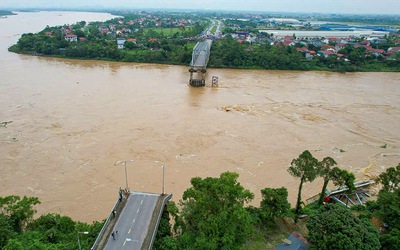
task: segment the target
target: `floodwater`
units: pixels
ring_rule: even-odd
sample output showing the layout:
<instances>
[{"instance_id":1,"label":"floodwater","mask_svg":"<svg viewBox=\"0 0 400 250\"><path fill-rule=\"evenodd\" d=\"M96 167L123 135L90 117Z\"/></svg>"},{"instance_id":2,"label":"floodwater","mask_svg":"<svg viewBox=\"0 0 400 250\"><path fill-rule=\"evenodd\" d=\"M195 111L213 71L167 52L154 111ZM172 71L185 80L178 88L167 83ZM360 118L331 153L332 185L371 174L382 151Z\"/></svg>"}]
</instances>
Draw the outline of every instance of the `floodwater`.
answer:
<instances>
[{"instance_id":1,"label":"floodwater","mask_svg":"<svg viewBox=\"0 0 400 250\"><path fill-rule=\"evenodd\" d=\"M11 122L0 128L0 196L16 194L40 197L42 204L37 207L39 214L54 212L87 222L101 220L107 216L118 197L117 190L119 186L125 187L125 171L122 165L113 166L116 161L135 160L127 163L128 183L130 189L160 193L162 189L162 171L161 164L165 164L165 191L174 193L174 200L178 201L189 186L191 177L216 177L225 170L240 173L239 183L256 194L252 205L259 205L261 188L286 186L289 191L289 200L294 203L299 182L288 174L287 168L292 160L307 148L319 159L332 156L342 168L353 171L360 180L374 177L388 167L397 165L400 161L400 73L347 73L235 70L208 69L207 82L214 76L219 76L219 87L190 88L187 84L189 76L188 67L161 65L91 61L66 60L28 56L9 53L6 49L17 41L21 33L38 31L49 25L72 23L82 20L98 20L110 18L109 14L61 12L42 12L38 13L25 13L0 19L0 122ZM318 180L304 186L303 200L320 192L322 182Z\"/></svg>"}]
</instances>

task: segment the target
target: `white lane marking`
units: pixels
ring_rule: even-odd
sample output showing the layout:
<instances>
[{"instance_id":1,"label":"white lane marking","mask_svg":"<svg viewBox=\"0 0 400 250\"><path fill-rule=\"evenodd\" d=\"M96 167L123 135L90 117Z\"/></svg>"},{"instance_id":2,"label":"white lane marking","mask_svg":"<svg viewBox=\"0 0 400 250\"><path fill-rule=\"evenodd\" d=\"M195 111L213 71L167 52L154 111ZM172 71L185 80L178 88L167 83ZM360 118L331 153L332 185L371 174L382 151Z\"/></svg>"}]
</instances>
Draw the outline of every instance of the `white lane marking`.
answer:
<instances>
[{"instance_id":1,"label":"white lane marking","mask_svg":"<svg viewBox=\"0 0 400 250\"><path fill-rule=\"evenodd\" d=\"M141 205L143 202L143 200L141 200Z\"/></svg>"},{"instance_id":2,"label":"white lane marking","mask_svg":"<svg viewBox=\"0 0 400 250\"><path fill-rule=\"evenodd\" d=\"M126 239L123 244L124 247L126 243Z\"/></svg>"},{"instance_id":3,"label":"white lane marking","mask_svg":"<svg viewBox=\"0 0 400 250\"><path fill-rule=\"evenodd\" d=\"M141 208L138 208L137 213L139 213L140 209Z\"/></svg>"},{"instance_id":4,"label":"white lane marking","mask_svg":"<svg viewBox=\"0 0 400 250\"><path fill-rule=\"evenodd\" d=\"M132 223L136 222L135 221L135 220L134 218Z\"/></svg>"},{"instance_id":5,"label":"white lane marking","mask_svg":"<svg viewBox=\"0 0 400 250\"><path fill-rule=\"evenodd\" d=\"M129 229L128 234L130 234L131 230L132 229Z\"/></svg>"}]
</instances>

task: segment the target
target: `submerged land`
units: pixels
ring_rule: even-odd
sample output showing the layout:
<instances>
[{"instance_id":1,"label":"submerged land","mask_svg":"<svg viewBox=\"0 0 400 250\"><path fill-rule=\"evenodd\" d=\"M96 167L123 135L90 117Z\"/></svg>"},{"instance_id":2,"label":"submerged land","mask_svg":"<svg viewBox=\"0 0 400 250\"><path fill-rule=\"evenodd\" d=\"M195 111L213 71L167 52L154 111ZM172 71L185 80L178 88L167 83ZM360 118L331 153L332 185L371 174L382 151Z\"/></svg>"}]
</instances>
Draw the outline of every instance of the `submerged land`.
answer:
<instances>
[{"instance_id":1,"label":"submerged land","mask_svg":"<svg viewBox=\"0 0 400 250\"><path fill-rule=\"evenodd\" d=\"M0 8L0 17L3 16L11 15L15 15L12 11L6 10L1 10Z\"/></svg>"},{"instance_id":2,"label":"submerged land","mask_svg":"<svg viewBox=\"0 0 400 250\"><path fill-rule=\"evenodd\" d=\"M9 249L78 249L78 240L83 248L90 249L103 223L95 222L91 224L75 222L67 216L84 221L102 220L116 202L116 188L124 183L123 169L113 165L116 160L136 159L128 168L129 185L136 189L157 192L161 191L161 170L158 160L166 163L166 191L174 193L178 208L172 202L162 221L155 249L273 249L294 231L302 235L318 249L397 249L400 237L399 206L399 120L398 73L348 73L214 69L208 71L220 77L218 88L190 88L185 85L188 76L187 67L68 59L68 53L83 53L98 42L92 53L100 53L93 59L122 61L108 57L115 55L131 55L134 60L140 52L144 61L151 55L174 56L174 49L184 49L190 59L191 48L197 40L185 40L184 32L195 29L196 24L185 24L185 29L172 27L168 16L165 28L138 28L138 32L158 32L166 34L149 42L152 37L141 37L123 30L125 20L118 17L115 30L106 22L79 22L74 24L46 27L47 34L26 34L20 41L28 54L55 56L63 59L17 55L6 50L23 22L22 17L2 30L0 56L2 107L0 130L2 136L0 157L3 161L0 204L0 248ZM302 218L296 225L293 207L301 178L289 174L288 167L304 149L309 149L319 162L329 155L337 161L340 168L354 174L357 179L382 177L382 185L376 188L377 201L349 209L328 204L301 207ZM273 65L296 67L298 58L307 63L322 57L305 58L306 52L297 51L296 43L300 34L300 28L288 27L288 39L296 45L251 43L251 29L238 30L234 24L228 26L228 21L214 17L203 21L200 39L213 38L221 23L222 30L233 27L235 31L214 40L214 51L221 51L220 56L209 60L220 60L224 67L249 67L254 51L265 52L256 59L265 62L264 68ZM314 181L305 184L300 198L305 201L307 197L321 192L323 171L319 171ZM367 65L369 58L358 64L328 55L329 60L359 67ZM105 34L92 37L86 30L99 34L101 25ZM54 49L58 54L41 54L47 48ZM174 230L170 223L171 217L180 222ZM382 65L388 64L393 54L381 59ZM273 25L268 33L285 31ZM66 13L46 14L47 20ZM53 42L66 44L64 48L52 46ZM147 13L139 19L148 20L152 14ZM13 193L32 197L7 196ZM319 30L306 30L308 36ZM85 35L78 39L79 29ZM81 59L90 59L85 56L72 56ZM245 19L232 22L249 22ZM290 59L282 60L287 53ZM159 63L175 63L171 60ZM130 49L129 38L134 46ZM338 186L331 180L332 187ZM116 35L118 29L123 35Z\"/></svg>"}]
</instances>

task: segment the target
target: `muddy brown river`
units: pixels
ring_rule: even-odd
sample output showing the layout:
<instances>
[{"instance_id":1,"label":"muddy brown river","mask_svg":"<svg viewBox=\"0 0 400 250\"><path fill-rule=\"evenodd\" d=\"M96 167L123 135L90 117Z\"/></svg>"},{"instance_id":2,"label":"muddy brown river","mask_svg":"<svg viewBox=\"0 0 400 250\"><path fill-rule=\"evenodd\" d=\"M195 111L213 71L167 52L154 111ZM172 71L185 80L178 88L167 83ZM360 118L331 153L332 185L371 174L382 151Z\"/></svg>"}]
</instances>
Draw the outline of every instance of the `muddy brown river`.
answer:
<instances>
[{"instance_id":1,"label":"muddy brown river","mask_svg":"<svg viewBox=\"0 0 400 250\"><path fill-rule=\"evenodd\" d=\"M213 76L219 76L219 87L190 88L187 84L189 78L188 67L162 65L53 59L21 55L7 52L7 48L18 40L23 32L38 32L47 25L58 25L80 21L106 20L113 17L109 14L62 12L42 12L38 13L24 13L0 19L0 122L10 122L0 128L0 196L17 195L38 196L42 203L37 208L39 214L56 212L86 222L105 219L116 200L118 186L125 186L124 166L113 166L116 161L135 160L126 164L130 189L160 193L162 189L162 162L165 166L165 191L174 193L174 200L178 201L189 186L191 177L216 177L225 170L240 173L239 182L256 195L252 205L259 205L261 188L287 186L290 200L294 204L299 183L286 172L290 162L307 148L319 159L331 155L340 167L354 172L359 180L372 178L388 167L397 165L400 161L400 73L339 73L248 70L209 69L207 75L208 84ZM318 180L304 186L303 200L320 192L322 181Z\"/></svg>"}]
</instances>

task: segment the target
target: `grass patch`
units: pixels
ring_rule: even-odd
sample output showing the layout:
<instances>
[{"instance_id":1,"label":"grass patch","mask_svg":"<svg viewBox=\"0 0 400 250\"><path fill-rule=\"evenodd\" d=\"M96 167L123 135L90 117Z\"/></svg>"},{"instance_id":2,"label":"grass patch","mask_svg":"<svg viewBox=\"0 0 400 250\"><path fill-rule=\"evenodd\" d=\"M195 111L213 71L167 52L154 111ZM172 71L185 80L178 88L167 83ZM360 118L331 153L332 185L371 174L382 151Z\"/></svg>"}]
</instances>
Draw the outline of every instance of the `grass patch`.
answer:
<instances>
[{"instance_id":1,"label":"grass patch","mask_svg":"<svg viewBox=\"0 0 400 250\"><path fill-rule=\"evenodd\" d=\"M216 31L217 30L217 26L213 26L213 27L210 32L212 34L214 34Z\"/></svg>"},{"instance_id":2,"label":"grass patch","mask_svg":"<svg viewBox=\"0 0 400 250\"><path fill-rule=\"evenodd\" d=\"M276 245L283 242L291 233L295 232L299 233L305 237L308 236L308 231L306 228L306 218L301 220L295 225L294 221L292 217L285 217L287 218L276 219L274 225L267 228L256 228L256 231L252 238L248 239L246 243L239 250L257 250L262 249L271 250L275 249Z\"/></svg>"},{"instance_id":3,"label":"grass patch","mask_svg":"<svg viewBox=\"0 0 400 250\"><path fill-rule=\"evenodd\" d=\"M171 28L173 29L167 28L147 28L149 29L144 29L144 33L146 33L146 34L151 30L159 34L163 34L165 36L171 36L176 33L180 33L183 31L179 28ZM189 29L191 27L186 27L186 29Z\"/></svg>"}]
</instances>

